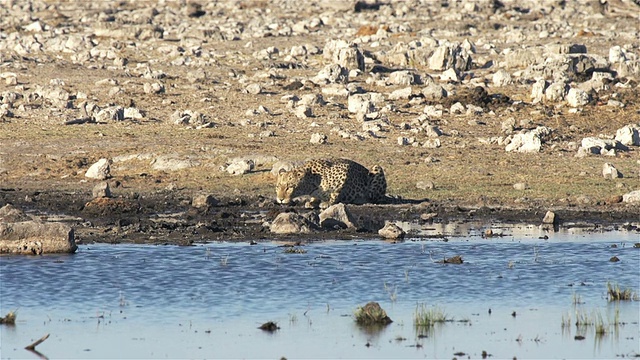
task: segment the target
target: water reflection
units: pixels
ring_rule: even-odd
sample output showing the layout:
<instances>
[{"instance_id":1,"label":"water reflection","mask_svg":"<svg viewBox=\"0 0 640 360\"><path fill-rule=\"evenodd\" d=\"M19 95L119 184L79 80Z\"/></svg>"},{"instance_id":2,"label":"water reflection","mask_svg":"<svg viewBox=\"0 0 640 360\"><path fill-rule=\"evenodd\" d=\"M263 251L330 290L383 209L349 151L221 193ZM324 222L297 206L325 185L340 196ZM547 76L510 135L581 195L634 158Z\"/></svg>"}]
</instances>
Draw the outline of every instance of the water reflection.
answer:
<instances>
[{"instance_id":1,"label":"water reflection","mask_svg":"<svg viewBox=\"0 0 640 360\"><path fill-rule=\"evenodd\" d=\"M638 302L607 302L606 283L610 281L636 290L640 280L640 251L632 247L638 233L617 232L576 235L560 232L543 239L533 230L525 235L484 239L479 236L452 239L448 242L428 240L391 244L374 241L320 242L303 246L305 253L284 253L284 248L275 243L245 244L215 243L191 247L118 245L87 245L74 256L0 257L0 314L19 308L16 328L0 327L2 357L30 357L23 347L48 332L52 336L37 349L51 358L159 358L278 358L341 357L382 358L451 357L460 352L479 359L484 351L496 358L576 357L585 358L607 358L638 352ZM378 301L394 322L381 329L364 329L354 324L354 310L370 301ZM418 305L441 308L448 321L425 327L413 326ZM605 326L604 335L597 335L595 323L584 328L575 327L577 310L595 319L594 311L599 311ZM461 254L463 264L437 264L436 259ZM281 327L270 335L257 328L269 320ZM608 261L614 254L622 260L614 264ZM562 325L570 313L569 327ZM585 336L584 340L575 340L576 335Z\"/></svg>"}]
</instances>

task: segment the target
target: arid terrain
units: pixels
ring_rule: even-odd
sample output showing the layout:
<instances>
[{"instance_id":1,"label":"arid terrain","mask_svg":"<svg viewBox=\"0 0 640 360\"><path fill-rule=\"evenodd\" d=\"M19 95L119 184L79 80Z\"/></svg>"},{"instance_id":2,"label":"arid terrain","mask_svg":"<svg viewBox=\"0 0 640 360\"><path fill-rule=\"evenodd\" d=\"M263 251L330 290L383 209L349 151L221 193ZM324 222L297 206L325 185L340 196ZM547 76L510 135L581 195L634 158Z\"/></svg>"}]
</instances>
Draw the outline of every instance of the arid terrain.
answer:
<instances>
[{"instance_id":1,"label":"arid terrain","mask_svg":"<svg viewBox=\"0 0 640 360\"><path fill-rule=\"evenodd\" d=\"M278 237L269 232L269 222L279 213L291 209L275 203L273 165L319 157L346 157L368 166L381 165L387 175L389 204L348 207L363 222L361 232L318 232L313 238L374 237L384 221L417 221L430 212L429 221L443 222L456 219L539 223L548 209L558 213L561 221L639 225L640 203L622 196L640 189L640 147L634 143L640 128L640 7L632 1L610 1L601 7L599 1L307 1L22 1L0 0L0 206L10 203L44 220L70 222L79 241L178 243L212 240L248 240ZM110 163L103 179L84 176L100 158ZM93 187L107 180L113 197L94 200ZM210 195L216 200L197 208L191 205L197 195ZM617 171L602 175L606 162ZM632 133L623 140L624 126ZM296 205L295 212L311 211Z\"/></svg>"}]
</instances>

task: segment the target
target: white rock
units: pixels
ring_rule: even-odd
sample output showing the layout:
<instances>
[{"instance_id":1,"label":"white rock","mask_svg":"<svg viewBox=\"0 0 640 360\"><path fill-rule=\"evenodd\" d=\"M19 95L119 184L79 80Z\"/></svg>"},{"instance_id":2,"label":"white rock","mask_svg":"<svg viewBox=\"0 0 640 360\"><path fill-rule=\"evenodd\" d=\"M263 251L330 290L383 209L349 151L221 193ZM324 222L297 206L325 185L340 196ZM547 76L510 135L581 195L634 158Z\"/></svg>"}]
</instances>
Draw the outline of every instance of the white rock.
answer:
<instances>
[{"instance_id":1,"label":"white rock","mask_svg":"<svg viewBox=\"0 0 640 360\"><path fill-rule=\"evenodd\" d=\"M391 223L386 223L385 226L378 231L379 235L387 239L400 239L404 238L405 234L406 234L405 231L395 224Z\"/></svg>"},{"instance_id":2,"label":"white rock","mask_svg":"<svg viewBox=\"0 0 640 360\"><path fill-rule=\"evenodd\" d=\"M547 87L547 82L543 79L539 79L541 80L538 80L533 84L530 97L531 97L533 103L538 103L542 101L545 95L545 91Z\"/></svg>"},{"instance_id":3,"label":"white rock","mask_svg":"<svg viewBox=\"0 0 640 360\"><path fill-rule=\"evenodd\" d=\"M331 64L324 67L315 77L311 79L314 83L319 84L336 83L347 84L349 80L349 70L346 68L338 64Z\"/></svg>"},{"instance_id":4,"label":"white rock","mask_svg":"<svg viewBox=\"0 0 640 360\"><path fill-rule=\"evenodd\" d=\"M306 95L302 95L299 101L299 104L304 105L311 106L316 105L320 105L322 106L326 104L321 94L304 94Z\"/></svg>"},{"instance_id":5,"label":"white rock","mask_svg":"<svg viewBox=\"0 0 640 360\"><path fill-rule=\"evenodd\" d=\"M566 96L566 100L569 105L573 107L577 107L586 105L589 101L589 94L583 90L575 88L571 88L568 92Z\"/></svg>"},{"instance_id":6,"label":"white rock","mask_svg":"<svg viewBox=\"0 0 640 360\"><path fill-rule=\"evenodd\" d=\"M256 95L261 93L262 92L262 88L259 84L255 83L252 83L245 88L248 93L251 94Z\"/></svg>"},{"instance_id":7,"label":"white rock","mask_svg":"<svg viewBox=\"0 0 640 360\"><path fill-rule=\"evenodd\" d=\"M330 206L321 212L319 216L320 227L332 229L339 228L345 229L348 228L353 229L357 228L355 219L348 209L344 204L341 203Z\"/></svg>"},{"instance_id":8,"label":"white rock","mask_svg":"<svg viewBox=\"0 0 640 360\"><path fill-rule=\"evenodd\" d=\"M548 86L545 91L545 97L547 101L560 101L564 99L567 93L567 85L563 82L555 82Z\"/></svg>"},{"instance_id":9,"label":"white rock","mask_svg":"<svg viewBox=\"0 0 640 360\"><path fill-rule=\"evenodd\" d=\"M163 84L156 82L152 83L146 83L143 85L143 89L145 93L150 94L157 94L162 93L166 90Z\"/></svg>"},{"instance_id":10,"label":"white rock","mask_svg":"<svg viewBox=\"0 0 640 360\"><path fill-rule=\"evenodd\" d=\"M459 77L457 72L454 68L450 68L446 70L440 75L440 79L443 81L452 81L456 82L459 81Z\"/></svg>"},{"instance_id":11,"label":"white rock","mask_svg":"<svg viewBox=\"0 0 640 360\"><path fill-rule=\"evenodd\" d=\"M623 195L623 202L628 203L640 203L640 190L635 190Z\"/></svg>"},{"instance_id":12,"label":"white rock","mask_svg":"<svg viewBox=\"0 0 640 360\"><path fill-rule=\"evenodd\" d=\"M401 85L406 86L415 84L415 75L409 71L404 70L400 71L395 71L390 74L386 82L390 85Z\"/></svg>"},{"instance_id":13,"label":"white rock","mask_svg":"<svg viewBox=\"0 0 640 360\"><path fill-rule=\"evenodd\" d=\"M167 171L177 171L183 169L189 168L195 166L197 163L189 159L179 159L172 155L162 155L164 156L159 156L150 162L151 165L154 170Z\"/></svg>"},{"instance_id":14,"label":"white rock","mask_svg":"<svg viewBox=\"0 0 640 360\"><path fill-rule=\"evenodd\" d=\"M92 165L90 167L85 174L85 177L93 179L104 180L110 177L110 162L107 158L102 158Z\"/></svg>"},{"instance_id":15,"label":"white rock","mask_svg":"<svg viewBox=\"0 0 640 360\"><path fill-rule=\"evenodd\" d=\"M278 175L281 170L286 171L290 171L296 167L294 163L287 161L276 161L272 166L272 168L270 172L273 176L278 176Z\"/></svg>"},{"instance_id":16,"label":"white rock","mask_svg":"<svg viewBox=\"0 0 640 360\"><path fill-rule=\"evenodd\" d=\"M508 152L514 152L512 151L528 153L533 152L539 152L541 148L542 138L550 134L551 129L544 127L539 127L534 130L523 132L516 134L512 137L511 142L504 149Z\"/></svg>"},{"instance_id":17,"label":"white rock","mask_svg":"<svg viewBox=\"0 0 640 360\"><path fill-rule=\"evenodd\" d=\"M640 146L640 125L633 124L629 124L617 130L616 133L615 140L620 142L621 144L629 146L631 145L636 146Z\"/></svg>"},{"instance_id":18,"label":"white rock","mask_svg":"<svg viewBox=\"0 0 640 360\"><path fill-rule=\"evenodd\" d=\"M547 211L543 219L542 223L545 224L554 224L558 221L557 217L555 213L551 211Z\"/></svg>"},{"instance_id":19,"label":"white rock","mask_svg":"<svg viewBox=\"0 0 640 360\"><path fill-rule=\"evenodd\" d=\"M600 154L606 151L613 150L617 148L623 149L623 145L618 142L617 140L603 139L595 137L588 137L582 139L581 144L581 148L586 150L589 153Z\"/></svg>"},{"instance_id":20,"label":"white rock","mask_svg":"<svg viewBox=\"0 0 640 360\"><path fill-rule=\"evenodd\" d=\"M145 118L143 114L139 109L131 107L127 107L129 108L124 108L123 112L123 116L124 118L133 119L140 119Z\"/></svg>"},{"instance_id":21,"label":"white rock","mask_svg":"<svg viewBox=\"0 0 640 360\"><path fill-rule=\"evenodd\" d=\"M434 82L430 82L427 86L424 87L421 91L426 100L439 100L447 96L447 93L443 87L438 84L432 83Z\"/></svg>"},{"instance_id":22,"label":"white rock","mask_svg":"<svg viewBox=\"0 0 640 360\"><path fill-rule=\"evenodd\" d=\"M405 88L401 89L394 90L389 96L390 100L409 99L412 94L412 89L410 86Z\"/></svg>"},{"instance_id":23,"label":"white rock","mask_svg":"<svg viewBox=\"0 0 640 360\"><path fill-rule=\"evenodd\" d=\"M354 94L349 96L348 101L348 110L352 113L362 113L366 114L374 111L374 105L371 99L371 94Z\"/></svg>"},{"instance_id":24,"label":"white rock","mask_svg":"<svg viewBox=\"0 0 640 360\"><path fill-rule=\"evenodd\" d=\"M93 198L109 198L112 196L111 193L109 183L105 181L99 183L93 187L92 192Z\"/></svg>"},{"instance_id":25,"label":"white rock","mask_svg":"<svg viewBox=\"0 0 640 360\"><path fill-rule=\"evenodd\" d=\"M609 49L609 61L613 64L627 60L625 54L624 50L619 46L614 46Z\"/></svg>"},{"instance_id":26,"label":"white rock","mask_svg":"<svg viewBox=\"0 0 640 360\"><path fill-rule=\"evenodd\" d=\"M436 138L434 139L430 139L426 140L422 146L426 148L439 148L441 145L440 139Z\"/></svg>"},{"instance_id":27,"label":"white rock","mask_svg":"<svg viewBox=\"0 0 640 360\"><path fill-rule=\"evenodd\" d=\"M618 172L618 171L613 164L609 163L605 163L603 166L602 174L605 179L614 179L622 177L622 174Z\"/></svg>"},{"instance_id":28,"label":"white rock","mask_svg":"<svg viewBox=\"0 0 640 360\"><path fill-rule=\"evenodd\" d=\"M463 114L466 110L464 106L459 102L457 102L451 106L450 109L450 114L454 115L457 114Z\"/></svg>"},{"instance_id":29,"label":"white rock","mask_svg":"<svg viewBox=\"0 0 640 360\"><path fill-rule=\"evenodd\" d=\"M285 234L308 233L312 232L314 228L314 224L300 214L289 212L281 213L275 218L270 227L270 232L278 234Z\"/></svg>"},{"instance_id":30,"label":"white rock","mask_svg":"<svg viewBox=\"0 0 640 360\"><path fill-rule=\"evenodd\" d=\"M113 106L102 109L95 116L95 120L98 122L116 121L120 121L124 119L124 108L117 106Z\"/></svg>"},{"instance_id":31,"label":"white rock","mask_svg":"<svg viewBox=\"0 0 640 360\"><path fill-rule=\"evenodd\" d=\"M313 116L313 111L311 107L304 105L300 105L295 108L294 113L298 118L303 119Z\"/></svg>"},{"instance_id":32,"label":"white rock","mask_svg":"<svg viewBox=\"0 0 640 360\"><path fill-rule=\"evenodd\" d=\"M428 117L434 118L437 118L442 117L443 113L442 105L426 105L423 111Z\"/></svg>"},{"instance_id":33,"label":"white rock","mask_svg":"<svg viewBox=\"0 0 640 360\"><path fill-rule=\"evenodd\" d=\"M315 144L326 144L327 142L327 136L323 134L317 133L315 133L311 135L310 143Z\"/></svg>"},{"instance_id":34,"label":"white rock","mask_svg":"<svg viewBox=\"0 0 640 360\"><path fill-rule=\"evenodd\" d=\"M250 172L254 167L254 162L251 160L236 159L226 167L226 171L232 175L241 175Z\"/></svg>"},{"instance_id":35,"label":"white rock","mask_svg":"<svg viewBox=\"0 0 640 360\"><path fill-rule=\"evenodd\" d=\"M512 78L510 73L503 69L501 69L494 73L492 77L492 81L495 86L503 86L510 85L512 82Z\"/></svg>"}]
</instances>

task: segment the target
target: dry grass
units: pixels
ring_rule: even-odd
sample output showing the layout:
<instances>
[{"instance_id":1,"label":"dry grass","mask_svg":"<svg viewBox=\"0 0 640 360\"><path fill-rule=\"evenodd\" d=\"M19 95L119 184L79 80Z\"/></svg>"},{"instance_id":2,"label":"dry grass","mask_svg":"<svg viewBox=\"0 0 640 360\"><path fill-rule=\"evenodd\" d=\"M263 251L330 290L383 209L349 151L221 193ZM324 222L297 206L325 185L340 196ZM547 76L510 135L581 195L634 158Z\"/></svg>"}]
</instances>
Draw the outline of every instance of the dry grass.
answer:
<instances>
[{"instance_id":1,"label":"dry grass","mask_svg":"<svg viewBox=\"0 0 640 360\"><path fill-rule=\"evenodd\" d=\"M638 293L629 288L622 288L617 284L612 284L608 281L607 286L608 301L638 301L639 299Z\"/></svg>"},{"instance_id":2,"label":"dry grass","mask_svg":"<svg viewBox=\"0 0 640 360\"><path fill-rule=\"evenodd\" d=\"M0 324L9 325L15 325L16 317L16 311L11 311L4 316L5 317L0 317Z\"/></svg>"}]
</instances>

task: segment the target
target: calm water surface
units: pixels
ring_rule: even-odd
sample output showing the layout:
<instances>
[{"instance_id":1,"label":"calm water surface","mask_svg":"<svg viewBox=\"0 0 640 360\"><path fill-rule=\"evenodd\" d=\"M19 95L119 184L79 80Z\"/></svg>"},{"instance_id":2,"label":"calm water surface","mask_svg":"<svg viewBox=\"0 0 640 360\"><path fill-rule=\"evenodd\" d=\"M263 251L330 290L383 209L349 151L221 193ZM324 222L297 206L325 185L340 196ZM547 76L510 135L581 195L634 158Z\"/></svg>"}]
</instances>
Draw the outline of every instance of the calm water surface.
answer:
<instances>
[{"instance_id":1,"label":"calm water surface","mask_svg":"<svg viewBox=\"0 0 640 360\"><path fill-rule=\"evenodd\" d=\"M49 332L52 336L36 348L49 358L328 358L451 358L458 352L458 358L481 358L482 350L496 358L616 358L640 353L639 302L608 303L605 290L608 281L639 291L640 285L640 250L632 247L640 240L637 232L574 233L562 231L542 240L534 227L498 238L483 239L478 236L451 238L448 242L423 240L392 244L380 241L324 241L303 246L304 254L287 254L278 243L245 244L219 243L188 247L125 245L82 245L77 254L33 257L0 257L0 314L19 309L15 327L0 326L0 350L2 358L38 358L22 348ZM380 331L368 331L354 325L353 310L369 301L378 301L395 322ZM414 328L413 319L417 304L438 308L454 320L427 330ZM607 334L598 337L593 326L575 328L576 313L603 320ZM256 328L266 321L276 321L281 329L271 335ZM465 262L461 265L441 265L435 261L460 254ZM563 318L570 318L570 326L562 327ZM573 340L576 335L583 335L585 340ZM621 261L609 262L615 254Z\"/></svg>"}]
</instances>

